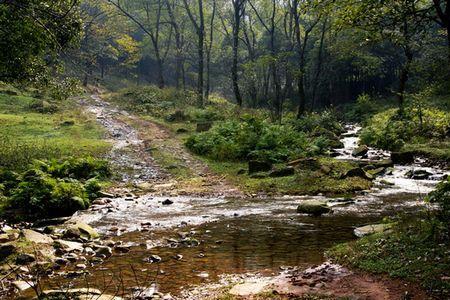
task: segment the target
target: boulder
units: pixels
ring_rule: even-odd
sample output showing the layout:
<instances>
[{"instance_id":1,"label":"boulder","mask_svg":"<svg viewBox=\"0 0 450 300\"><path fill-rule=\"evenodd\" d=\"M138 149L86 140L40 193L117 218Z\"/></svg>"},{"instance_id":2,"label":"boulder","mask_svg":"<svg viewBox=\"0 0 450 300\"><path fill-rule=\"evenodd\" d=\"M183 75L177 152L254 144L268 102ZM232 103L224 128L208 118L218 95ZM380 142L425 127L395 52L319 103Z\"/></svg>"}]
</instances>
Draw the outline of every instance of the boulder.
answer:
<instances>
[{"instance_id":1,"label":"boulder","mask_svg":"<svg viewBox=\"0 0 450 300\"><path fill-rule=\"evenodd\" d=\"M26 253L22 253L18 255L17 254L16 260L16 264L21 265L27 265L35 261L36 261L36 259L34 255Z\"/></svg>"},{"instance_id":2,"label":"boulder","mask_svg":"<svg viewBox=\"0 0 450 300\"><path fill-rule=\"evenodd\" d=\"M363 170L364 169L358 168L354 168L349 170L342 176L342 178L355 177L359 177L368 180L372 180L373 178L374 177Z\"/></svg>"},{"instance_id":3,"label":"boulder","mask_svg":"<svg viewBox=\"0 0 450 300\"><path fill-rule=\"evenodd\" d=\"M112 249L110 247L106 246L97 246L95 250L95 252L97 257L102 257L102 256L106 257L110 257L112 254Z\"/></svg>"},{"instance_id":4,"label":"boulder","mask_svg":"<svg viewBox=\"0 0 450 300\"><path fill-rule=\"evenodd\" d=\"M16 280L18 281L13 281L12 284L17 290L21 292L26 290L32 287L33 287L31 282L21 281L23 280Z\"/></svg>"},{"instance_id":5,"label":"boulder","mask_svg":"<svg viewBox=\"0 0 450 300\"><path fill-rule=\"evenodd\" d=\"M420 170L411 170L409 171L405 174L407 178L413 179L416 180L424 180L429 179L430 176L433 175L433 174L425 170Z\"/></svg>"},{"instance_id":6,"label":"boulder","mask_svg":"<svg viewBox=\"0 0 450 300\"><path fill-rule=\"evenodd\" d=\"M319 169L321 166L319 162L316 158L302 158L300 159L294 160L287 163L288 166L297 167L302 169L315 170Z\"/></svg>"},{"instance_id":7,"label":"boulder","mask_svg":"<svg viewBox=\"0 0 450 300\"><path fill-rule=\"evenodd\" d=\"M250 178L257 179L262 179L270 177L268 176L270 175L266 172L256 172L258 173L254 173L249 176Z\"/></svg>"},{"instance_id":8,"label":"boulder","mask_svg":"<svg viewBox=\"0 0 450 300\"><path fill-rule=\"evenodd\" d=\"M54 247L62 250L65 252L74 252L72 251L82 252L83 250L83 244L77 242L62 240L56 240L54 243Z\"/></svg>"},{"instance_id":9,"label":"boulder","mask_svg":"<svg viewBox=\"0 0 450 300\"><path fill-rule=\"evenodd\" d=\"M373 169L368 171L369 174L373 176L377 176L381 175L385 172L386 168L384 167L378 167L380 168Z\"/></svg>"},{"instance_id":10,"label":"boulder","mask_svg":"<svg viewBox=\"0 0 450 300\"><path fill-rule=\"evenodd\" d=\"M95 239L99 237L99 234L90 226L86 224L81 222L77 222L77 223L70 225L69 226L64 233L64 238L75 239L79 239L77 238L84 237L90 239Z\"/></svg>"},{"instance_id":11,"label":"boulder","mask_svg":"<svg viewBox=\"0 0 450 300\"><path fill-rule=\"evenodd\" d=\"M372 225L368 225L354 229L354 233L357 237L361 237L369 235L376 233L380 233L385 232L391 229L392 228L392 224L370 224Z\"/></svg>"},{"instance_id":12,"label":"boulder","mask_svg":"<svg viewBox=\"0 0 450 300\"><path fill-rule=\"evenodd\" d=\"M162 205L170 205L174 203L173 201L169 199L164 199L166 200L162 201Z\"/></svg>"},{"instance_id":13,"label":"boulder","mask_svg":"<svg viewBox=\"0 0 450 300\"><path fill-rule=\"evenodd\" d=\"M288 166L288 167L277 169L272 170L269 174L270 177L280 177L291 176L295 174L295 170L292 166Z\"/></svg>"},{"instance_id":14,"label":"boulder","mask_svg":"<svg viewBox=\"0 0 450 300\"><path fill-rule=\"evenodd\" d=\"M89 300L93 299L100 300L122 300L123 298L116 296L108 295L97 289L91 288L83 288L79 289L74 289L52 290L47 290L43 291L41 296L48 298L55 299L68 299ZM80 275L84 274L84 272L79 272ZM74 271L73 274L77 274Z\"/></svg>"},{"instance_id":15,"label":"boulder","mask_svg":"<svg viewBox=\"0 0 450 300\"><path fill-rule=\"evenodd\" d=\"M97 195L100 197L107 198L115 198L115 196L113 194L102 191L98 192L97 191Z\"/></svg>"},{"instance_id":16,"label":"boulder","mask_svg":"<svg viewBox=\"0 0 450 300\"><path fill-rule=\"evenodd\" d=\"M28 229L23 229L21 232L21 236L23 237L25 241L38 244L51 244L53 243L53 239L52 238L48 236L32 230Z\"/></svg>"},{"instance_id":17,"label":"boulder","mask_svg":"<svg viewBox=\"0 0 450 300\"><path fill-rule=\"evenodd\" d=\"M211 123L213 122L200 122L202 123L197 123L196 128L196 132L205 132L210 130L213 124Z\"/></svg>"},{"instance_id":18,"label":"boulder","mask_svg":"<svg viewBox=\"0 0 450 300\"><path fill-rule=\"evenodd\" d=\"M0 234L0 243L5 243L9 241L10 239L10 238L8 234L4 233L5 234Z\"/></svg>"},{"instance_id":19,"label":"boulder","mask_svg":"<svg viewBox=\"0 0 450 300\"><path fill-rule=\"evenodd\" d=\"M411 152L392 152L391 155L391 159L394 164L410 164L414 162L414 154Z\"/></svg>"},{"instance_id":20,"label":"boulder","mask_svg":"<svg viewBox=\"0 0 450 300\"><path fill-rule=\"evenodd\" d=\"M302 213L314 216L319 216L323 214L331 212L331 208L327 206L327 202L325 201L313 200L305 200L307 201L303 201L298 205L297 210L298 213Z\"/></svg>"},{"instance_id":21,"label":"boulder","mask_svg":"<svg viewBox=\"0 0 450 300\"><path fill-rule=\"evenodd\" d=\"M17 253L18 249L17 245L16 245L13 243L7 243L3 244L0 244L0 261L2 261L9 257L9 256L14 254Z\"/></svg>"},{"instance_id":22,"label":"boulder","mask_svg":"<svg viewBox=\"0 0 450 300\"><path fill-rule=\"evenodd\" d=\"M360 157L364 156L368 153L369 149L366 145L361 145L352 151L352 156L356 157Z\"/></svg>"},{"instance_id":23,"label":"boulder","mask_svg":"<svg viewBox=\"0 0 450 300\"><path fill-rule=\"evenodd\" d=\"M261 172L267 172L271 170L272 168L272 163L271 163L267 161L251 160L248 162L248 166L249 174L251 174Z\"/></svg>"}]
</instances>

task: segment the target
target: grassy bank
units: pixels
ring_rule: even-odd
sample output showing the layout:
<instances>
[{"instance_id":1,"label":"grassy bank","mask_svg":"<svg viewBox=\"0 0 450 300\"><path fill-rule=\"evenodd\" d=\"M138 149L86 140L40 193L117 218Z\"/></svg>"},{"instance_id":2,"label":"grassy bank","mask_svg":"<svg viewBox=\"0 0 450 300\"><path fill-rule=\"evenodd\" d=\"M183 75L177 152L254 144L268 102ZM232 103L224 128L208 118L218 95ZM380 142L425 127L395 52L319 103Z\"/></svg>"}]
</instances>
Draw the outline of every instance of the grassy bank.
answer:
<instances>
[{"instance_id":1,"label":"grassy bank","mask_svg":"<svg viewBox=\"0 0 450 300\"><path fill-rule=\"evenodd\" d=\"M425 93L414 95L408 95L404 110L404 114L399 117L398 108L392 106L395 101L391 100L391 106L387 106L383 100L378 106L381 108L375 109L372 107L377 106L378 100L365 100L354 104L353 109L358 112L367 107L367 114L355 114L363 117L358 120L365 126L361 134L361 142L367 145L382 149L403 152L412 152L417 155L429 158L435 161L450 163L450 96L439 95L429 91ZM351 118L352 114L346 115Z\"/></svg>"},{"instance_id":2,"label":"grassy bank","mask_svg":"<svg viewBox=\"0 0 450 300\"><path fill-rule=\"evenodd\" d=\"M82 112L73 99L61 100L57 101L50 98L44 98L33 90L21 90L5 84L0 84L0 211L7 210L6 214L13 210L11 217L17 220L38 218L52 216L70 215L77 210L87 208L110 174L107 163L98 159L104 156L110 150L110 144L103 139L104 132L89 116Z\"/></svg>"},{"instance_id":3,"label":"grassy bank","mask_svg":"<svg viewBox=\"0 0 450 300\"><path fill-rule=\"evenodd\" d=\"M98 157L104 155L108 150L110 146L103 138L103 132L98 125L78 108L72 99L61 102L56 102L49 99L34 98L31 93L23 93L17 92L17 95L12 95L4 90L0 91L0 168L4 168L16 170L24 170L33 159L49 159L70 156L80 157L88 155Z\"/></svg>"},{"instance_id":4,"label":"grassy bank","mask_svg":"<svg viewBox=\"0 0 450 300\"><path fill-rule=\"evenodd\" d=\"M390 233L380 234L365 237L353 242L339 245L326 254L337 262L372 273L387 274L392 277L405 279L423 286L426 290L435 295L440 299L447 299L450 295L450 240L449 236L450 228L449 224L450 200L450 179L445 182L441 183L436 192L430 193L429 200L438 204L438 210L429 211L411 220L399 222Z\"/></svg>"}]
</instances>

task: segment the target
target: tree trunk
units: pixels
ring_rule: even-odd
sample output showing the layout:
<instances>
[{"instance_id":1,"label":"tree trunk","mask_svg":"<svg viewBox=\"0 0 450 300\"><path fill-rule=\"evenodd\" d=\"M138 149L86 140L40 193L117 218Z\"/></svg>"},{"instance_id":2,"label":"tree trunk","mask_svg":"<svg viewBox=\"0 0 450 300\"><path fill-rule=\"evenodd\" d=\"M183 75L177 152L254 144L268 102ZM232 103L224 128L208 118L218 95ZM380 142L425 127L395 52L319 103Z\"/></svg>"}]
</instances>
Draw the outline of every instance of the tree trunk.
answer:
<instances>
[{"instance_id":1,"label":"tree trunk","mask_svg":"<svg viewBox=\"0 0 450 300\"><path fill-rule=\"evenodd\" d=\"M406 59L405 63L402 68L400 75L399 82L399 86L397 94L397 97L399 109L399 115L403 117L404 111L404 96L406 88L406 85L409 78L409 72L411 63L413 59L413 55L409 48L405 48L405 55Z\"/></svg>"},{"instance_id":2,"label":"tree trunk","mask_svg":"<svg viewBox=\"0 0 450 300\"><path fill-rule=\"evenodd\" d=\"M238 56L239 38L241 11L243 3L241 1L243 0L233 0L234 15L233 38L232 36L233 41L232 50L233 54L232 65L232 71L231 69L232 77L232 81L233 89L235 96L237 104L242 108L242 98L239 87L238 80Z\"/></svg>"}]
</instances>

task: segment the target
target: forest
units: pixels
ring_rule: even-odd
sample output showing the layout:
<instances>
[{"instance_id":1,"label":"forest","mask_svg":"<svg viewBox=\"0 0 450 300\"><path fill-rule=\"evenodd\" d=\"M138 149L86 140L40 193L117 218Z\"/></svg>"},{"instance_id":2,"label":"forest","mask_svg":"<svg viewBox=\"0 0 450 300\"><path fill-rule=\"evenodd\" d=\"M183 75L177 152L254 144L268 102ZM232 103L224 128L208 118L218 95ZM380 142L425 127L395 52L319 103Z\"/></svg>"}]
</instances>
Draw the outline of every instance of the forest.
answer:
<instances>
[{"instance_id":1,"label":"forest","mask_svg":"<svg viewBox=\"0 0 450 300\"><path fill-rule=\"evenodd\" d=\"M356 299L450 299L450 0L0 0L0 299L193 300L290 299L303 300Z\"/></svg>"}]
</instances>

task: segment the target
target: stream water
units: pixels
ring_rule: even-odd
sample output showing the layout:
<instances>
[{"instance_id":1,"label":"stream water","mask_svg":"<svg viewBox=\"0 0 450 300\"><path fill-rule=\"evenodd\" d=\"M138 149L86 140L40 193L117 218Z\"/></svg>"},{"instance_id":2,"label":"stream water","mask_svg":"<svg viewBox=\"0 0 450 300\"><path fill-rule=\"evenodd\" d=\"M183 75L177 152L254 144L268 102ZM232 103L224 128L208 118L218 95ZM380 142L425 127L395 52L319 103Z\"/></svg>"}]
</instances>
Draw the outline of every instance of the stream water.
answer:
<instances>
[{"instance_id":1,"label":"stream water","mask_svg":"<svg viewBox=\"0 0 450 300\"><path fill-rule=\"evenodd\" d=\"M392 216L402 213L413 213L425 205L423 198L435 185L444 172L438 169L420 167L420 162L410 166L395 166L392 174L379 177L372 190L362 192L355 196L351 204L344 205L335 199L329 204L333 206L334 213L320 217L310 217L296 213L296 206L305 199L326 199L321 196L284 197L277 199L259 199L197 198L183 197L169 198L174 204L164 205L166 198L145 196L114 199L109 207L98 207L77 216L113 240L132 246L130 252L121 254L116 253L102 264L87 269L90 275L82 279L60 280L57 285L66 284L76 287L89 285L114 293L118 285L129 292L136 287L147 287L153 282L157 282L159 291L176 295L189 286L217 281L222 274L245 274L250 272L264 274L277 274L283 266L310 266L324 261L323 252L338 243L355 239L353 232L355 227L378 222L385 216ZM338 159L355 159L350 155L358 142L357 132L360 128L350 125L343 137L344 149L340 149ZM413 180L405 177L405 173L414 168L425 169L433 174L432 180ZM367 160L387 157L389 153L371 149ZM161 257L160 263L150 263L152 254ZM381 185L382 180L390 182L390 185Z\"/></svg>"}]
</instances>

